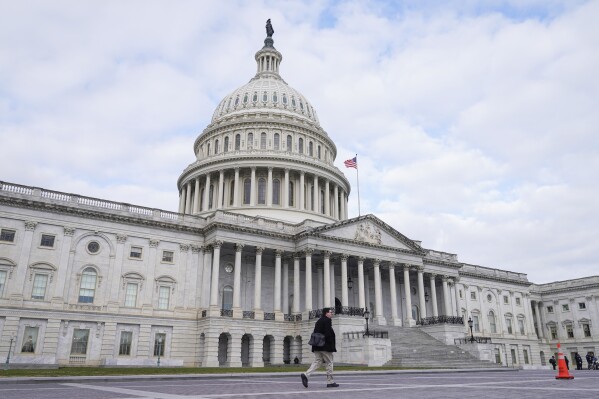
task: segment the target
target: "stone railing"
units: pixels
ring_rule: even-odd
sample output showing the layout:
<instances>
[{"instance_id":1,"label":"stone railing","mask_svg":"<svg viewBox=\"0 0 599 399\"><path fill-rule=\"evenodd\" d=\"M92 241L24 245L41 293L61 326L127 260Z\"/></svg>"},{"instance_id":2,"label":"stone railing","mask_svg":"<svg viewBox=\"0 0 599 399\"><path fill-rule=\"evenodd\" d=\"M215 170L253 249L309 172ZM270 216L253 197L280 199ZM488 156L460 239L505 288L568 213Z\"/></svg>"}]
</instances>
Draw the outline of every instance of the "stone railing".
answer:
<instances>
[{"instance_id":1,"label":"stone railing","mask_svg":"<svg viewBox=\"0 0 599 399\"><path fill-rule=\"evenodd\" d=\"M491 344L492 342L491 338L490 337L486 337L474 336L475 337L467 336L469 337L460 338L456 338L454 339L454 343L455 345L468 344L478 343L479 344Z\"/></svg>"},{"instance_id":2,"label":"stone railing","mask_svg":"<svg viewBox=\"0 0 599 399\"><path fill-rule=\"evenodd\" d=\"M243 311L242 314L243 319L254 319L255 317L255 312L253 311Z\"/></svg>"},{"instance_id":3,"label":"stone railing","mask_svg":"<svg viewBox=\"0 0 599 399\"><path fill-rule=\"evenodd\" d=\"M448 316L442 315L440 316L423 318L417 321L416 325L428 326L426 325L445 324L459 324L464 325L463 316Z\"/></svg>"},{"instance_id":4,"label":"stone railing","mask_svg":"<svg viewBox=\"0 0 599 399\"><path fill-rule=\"evenodd\" d=\"M364 313L364 308L356 307L343 306L341 307L335 307L334 310L334 314L337 315L352 316L363 317Z\"/></svg>"},{"instance_id":5,"label":"stone railing","mask_svg":"<svg viewBox=\"0 0 599 399\"><path fill-rule=\"evenodd\" d=\"M265 312L264 315L264 320L275 320L275 313L267 312Z\"/></svg>"},{"instance_id":6,"label":"stone railing","mask_svg":"<svg viewBox=\"0 0 599 399\"><path fill-rule=\"evenodd\" d=\"M368 332L364 331L344 332L343 334L343 338L348 340L361 339L366 337L375 338L389 338L388 331L376 330L369 330Z\"/></svg>"},{"instance_id":7,"label":"stone railing","mask_svg":"<svg viewBox=\"0 0 599 399\"><path fill-rule=\"evenodd\" d=\"M300 313L296 314L284 314L284 320L287 321L295 322L298 321L302 321L302 314Z\"/></svg>"},{"instance_id":8,"label":"stone railing","mask_svg":"<svg viewBox=\"0 0 599 399\"><path fill-rule=\"evenodd\" d=\"M231 309L221 309L220 311L220 315L223 317L233 317L233 310Z\"/></svg>"}]
</instances>

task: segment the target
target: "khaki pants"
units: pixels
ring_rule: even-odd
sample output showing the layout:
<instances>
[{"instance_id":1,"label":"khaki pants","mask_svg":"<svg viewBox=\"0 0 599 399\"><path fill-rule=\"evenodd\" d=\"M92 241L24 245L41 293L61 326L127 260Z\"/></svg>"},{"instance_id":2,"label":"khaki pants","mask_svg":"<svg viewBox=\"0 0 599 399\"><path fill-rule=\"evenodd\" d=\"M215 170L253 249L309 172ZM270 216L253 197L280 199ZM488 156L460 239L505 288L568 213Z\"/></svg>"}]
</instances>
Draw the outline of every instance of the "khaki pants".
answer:
<instances>
[{"instance_id":1,"label":"khaki pants","mask_svg":"<svg viewBox=\"0 0 599 399\"><path fill-rule=\"evenodd\" d=\"M306 376L309 377L311 373L317 370L324 363L326 370L327 383L334 383L333 376L333 352L315 351L314 354L315 358L309 369L305 373Z\"/></svg>"}]
</instances>

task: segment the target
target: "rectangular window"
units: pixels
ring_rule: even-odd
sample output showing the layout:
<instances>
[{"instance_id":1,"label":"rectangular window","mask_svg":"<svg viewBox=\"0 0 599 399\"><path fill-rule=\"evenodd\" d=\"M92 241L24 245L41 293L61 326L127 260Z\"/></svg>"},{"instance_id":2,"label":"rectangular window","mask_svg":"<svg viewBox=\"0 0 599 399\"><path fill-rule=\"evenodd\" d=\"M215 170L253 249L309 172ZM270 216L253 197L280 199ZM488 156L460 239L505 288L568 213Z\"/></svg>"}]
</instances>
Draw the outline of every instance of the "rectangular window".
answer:
<instances>
[{"instance_id":1,"label":"rectangular window","mask_svg":"<svg viewBox=\"0 0 599 399\"><path fill-rule=\"evenodd\" d=\"M591 333L590 326L589 324L582 324L583 331L584 333L584 337L591 337Z\"/></svg>"},{"instance_id":2,"label":"rectangular window","mask_svg":"<svg viewBox=\"0 0 599 399\"><path fill-rule=\"evenodd\" d=\"M497 364L501 364L501 356L499 348L495 348L495 360Z\"/></svg>"},{"instance_id":3,"label":"rectangular window","mask_svg":"<svg viewBox=\"0 0 599 399\"><path fill-rule=\"evenodd\" d=\"M529 364L528 350L527 349L523 349L523 354L524 362L525 364Z\"/></svg>"},{"instance_id":4,"label":"rectangular window","mask_svg":"<svg viewBox=\"0 0 599 399\"><path fill-rule=\"evenodd\" d=\"M522 319L518 319L518 325L521 336L522 335L526 334L525 333L524 320Z\"/></svg>"},{"instance_id":5,"label":"rectangular window","mask_svg":"<svg viewBox=\"0 0 599 399\"><path fill-rule=\"evenodd\" d=\"M172 251L163 251L162 258L162 262L171 263L173 263L174 257L174 252Z\"/></svg>"},{"instance_id":6,"label":"rectangular window","mask_svg":"<svg viewBox=\"0 0 599 399\"><path fill-rule=\"evenodd\" d=\"M521 305L521 300L518 296L516 299L516 305L519 306Z\"/></svg>"},{"instance_id":7,"label":"rectangular window","mask_svg":"<svg viewBox=\"0 0 599 399\"><path fill-rule=\"evenodd\" d=\"M554 311L553 306L547 306L546 309L547 309L547 313L553 313Z\"/></svg>"},{"instance_id":8,"label":"rectangular window","mask_svg":"<svg viewBox=\"0 0 599 399\"><path fill-rule=\"evenodd\" d=\"M87 349L89 336L89 329L75 329L73 333L73 337L71 351L71 355L84 355L87 353Z\"/></svg>"},{"instance_id":9,"label":"rectangular window","mask_svg":"<svg viewBox=\"0 0 599 399\"><path fill-rule=\"evenodd\" d=\"M557 339L558 337L557 331L557 327L555 326L550 326L551 338L553 339Z\"/></svg>"},{"instance_id":10,"label":"rectangular window","mask_svg":"<svg viewBox=\"0 0 599 399\"><path fill-rule=\"evenodd\" d=\"M166 334L162 333L158 333L155 335L154 350L154 356L164 356L164 348L166 341Z\"/></svg>"},{"instance_id":11,"label":"rectangular window","mask_svg":"<svg viewBox=\"0 0 599 399\"><path fill-rule=\"evenodd\" d=\"M128 283L126 287L125 303L124 306L127 307L134 307L137 305L136 304L138 285L134 283Z\"/></svg>"},{"instance_id":12,"label":"rectangular window","mask_svg":"<svg viewBox=\"0 0 599 399\"><path fill-rule=\"evenodd\" d=\"M54 246L55 236L46 234L42 234L40 242L40 246L43 247L53 248Z\"/></svg>"},{"instance_id":13,"label":"rectangular window","mask_svg":"<svg viewBox=\"0 0 599 399\"><path fill-rule=\"evenodd\" d=\"M582 302L580 303L578 303L579 310L586 310L586 303Z\"/></svg>"},{"instance_id":14,"label":"rectangular window","mask_svg":"<svg viewBox=\"0 0 599 399\"><path fill-rule=\"evenodd\" d=\"M7 272L3 270L0 270L0 299L3 295L4 289L6 282L6 280Z\"/></svg>"},{"instance_id":15,"label":"rectangular window","mask_svg":"<svg viewBox=\"0 0 599 399\"><path fill-rule=\"evenodd\" d=\"M32 296L31 294L32 299L42 300L45 298L46 286L47 288L48 275L42 274L35 274L34 279L32 291Z\"/></svg>"},{"instance_id":16,"label":"rectangular window","mask_svg":"<svg viewBox=\"0 0 599 399\"><path fill-rule=\"evenodd\" d=\"M573 326L570 324L566 326L567 334L568 338L574 338Z\"/></svg>"},{"instance_id":17,"label":"rectangular window","mask_svg":"<svg viewBox=\"0 0 599 399\"><path fill-rule=\"evenodd\" d=\"M119 348L119 355L124 356L128 356L131 354L132 332L126 331L121 331L120 341Z\"/></svg>"},{"instance_id":18,"label":"rectangular window","mask_svg":"<svg viewBox=\"0 0 599 399\"><path fill-rule=\"evenodd\" d=\"M473 291L469 293L471 294L470 295L472 300L476 300L476 293L477 292Z\"/></svg>"},{"instance_id":19,"label":"rectangular window","mask_svg":"<svg viewBox=\"0 0 599 399\"><path fill-rule=\"evenodd\" d=\"M517 360L516 349L512 348L511 351L512 362L513 364L517 364Z\"/></svg>"},{"instance_id":20,"label":"rectangular window","mask_svg":"<svg viewBox=\"0 0 599 399\"><path fill-rule=\"evenodd\" d=\"M142 257L142 247L134 246L132 246L131 249L130 254L130 258L139 259L143 258Z\"/></svg>"},{"instance_id":21,"label":"rectangular window","mask_svg":"<svg viewBox=\"0 0 599 399\"><path fill-rule=\"evenodd\" d=\"M23 340L21 351L23 353L35 353L36 346L38 337L39 327L31 327L27 326L24 331Z\"/></svg>"},{"instance_id":22,"label":"rectangular window","mask_svg":"<svg viewBox=\"0 0 599 399\"><path fill-rule=\"evenodd\" d=\"M562 307L562 311L565 312L569 311L569 305L567 304L563 304Z\"/></svg>"},{"instance_id":23,"label":"rectangular window","mask_svg":"<svg viewBox=\"0 0 599 399\"><path fill-rule=\"evenodd\" d=\"M9 242L14 242L16 231L14 230L5 229L1 229L0 232L0 241Z\"/></svg>"},{"instance_id":24,"label":"rectangular window","mask_svg":"<svg viewBox=\"0 0 599 399\"><path fill-rule=\"evenodd\" d=\"M503 299L504 304L509 304L509 300L508 296L505 296L504 294Z\"/></svg>"},{"instance_id":25,"label":"rectangular window","mask_svg":"<svg viewBox=\"0 0 599 399\"><path fill-rule=\"evenodd\" d=\"M169 309L170 287L162 286L159 289L158 309Z\"/></svg>"},{"instance_id":26,"label":"rectangular window","mask_svg":"<svg viewBox=\"0 0 599 399\"><path fill-rule=\"evenodd\" d=\"M506 319L507 332L510 334L514 333L513 332L512 325L512 320L509 318Z\"/></svg>"},{"instance_id":27,"label":"rectangular window","mask_svg":"<svg viewBox=\"0 0 599 399\"><path fill-rule=\"evenodd\" d=\"M459 291L459 298L462 299L463 298L463 294L461 288Z\"/></svg>"},{"instance_id":28,"label":"rectangular window","mask_svg":"<svg viewBox=\"0 0 599 399\"><path fill-rule=\"evenodd\" d=\"M93 303L95 294L96 282L96 276L95 272L87 272L87 270L81 275L81 282L79 294L79 303Z\"/></svg>"},{"instance_id":29,"label":"rectangular window","mask_svg":"<svg viewBox=\"0 0 599 399\"><path fill-rule=\"evenodd\" d=\"M473 328L474 332L480 332L479 319L477 315L473 315L472 318L473 324Z\"/></svg>"}]
</instances>

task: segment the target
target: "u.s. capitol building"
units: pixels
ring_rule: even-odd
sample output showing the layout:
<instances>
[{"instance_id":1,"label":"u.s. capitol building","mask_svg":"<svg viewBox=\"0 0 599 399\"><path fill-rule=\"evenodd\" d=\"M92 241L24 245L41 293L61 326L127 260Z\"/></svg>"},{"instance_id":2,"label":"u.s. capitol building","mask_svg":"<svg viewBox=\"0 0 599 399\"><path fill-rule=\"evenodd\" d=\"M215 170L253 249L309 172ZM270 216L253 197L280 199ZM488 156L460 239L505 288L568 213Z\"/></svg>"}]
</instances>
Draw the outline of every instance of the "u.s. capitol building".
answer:
<instances>
[{"instance_id":1,"label":"u.s. capitol building","mask_svg":"<svg viewBox=\"0 0 599 399\"><path fill-rule=\"evenodd\" d=\"M539 285L529 282L525 274L459 262L457 255L428 249L372 215L348 219L349 181L334 164L337 154L336 145L322 127L312 103L283 80L279 72L282 56L274 47L271 30L255 57L257 73L248 83L227 95L218 105L209 124L193 143L195 158L177 180L180 196L178 213L0 181L0 362L4 362L11 347L11 364L69 365L153 365L182 366L257 366L310 361L310 347L306 345L319 309L327 305L335 308L334 326L338 337L336 363L419 366L501 365L529 368L545 367L559 340L566 354L594 352L599 348L599 276ZM365 335L365 309L372 335Z\"/></svg>"}]
</instances>

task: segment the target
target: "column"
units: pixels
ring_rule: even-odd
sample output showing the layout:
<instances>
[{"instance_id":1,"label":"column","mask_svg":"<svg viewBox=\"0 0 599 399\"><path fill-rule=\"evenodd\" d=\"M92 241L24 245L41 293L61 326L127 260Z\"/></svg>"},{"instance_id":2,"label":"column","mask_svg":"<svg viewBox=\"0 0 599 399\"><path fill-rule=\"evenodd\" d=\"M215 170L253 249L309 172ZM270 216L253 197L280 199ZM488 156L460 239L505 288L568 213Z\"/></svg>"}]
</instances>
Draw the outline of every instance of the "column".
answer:
<instances>
[{"instance_id":1,"label":"column","mask_svg":"<svg viewBox=\"0 0 599 399\"><path fill-rule=\"evenodd\" d=\"M292 311L294 315L300 313L300 254L295 252L294 257L294 283L293 294L294 292L292 307Z\"/></svg>"},{"instance_id":2,"label":"column","mask_svg":"<svg viewBox=\"0 0 599 399\"><path fill-rule=\"evenodd\" d=\"M324 209L325 215L330 216L330 184L328 178L325 182L325 194L324 198L325 204Z\"/></svg>"},{"instance_id":3,"label":"column","mask_svg":"<svg viewBox=\"0 0 599 399\"><path fill-rule=\"evenodd\" d=\"M210 208L208 208L209 204L210 184L210 174L207 174L206 177L205 182L204 195L203 202L202 211L206 211Z\"/></svg>"},{"instance_id":4,"label":"column","mask_svg":"<svg viewBox=\"0 0 599 399\"><path fill-rule=\"evenodd\" d=\"M256 196L256 167L252 167L251 170L251 174L250 195L250 206L255 206L256 202L255 198Z\"/></svg>"},{"instance_id":5,"label":"column","mask_svg":"<svg viewBox=\"0 0 599 399\"><path fill-rule=\"evenodd\" d=\"M282 251L277 249L275 252L275 259L274 292L274 299L273 308L275 313L281 313L281 261ZM281 315L281 321L282 319L282 313Z\"/></svg>"},{"instance_id":6,"label":"column","mask_svg":"<svg viewBox=\"0 0 599 399\"><path fill-rule=\"evenodd\" d=\"M287 255L283 260L282 277L282 311L285 315L289 310L289 259Z\"/></svg>"},{"instance_id":7,"label":"column","mask_svg":"<svg viewBox=\"0 0 599 399\"><path fill-rule=\"evenodd\" d=\"M375 312L376 310L375 321L380 325L386 325L386 321L383 316L384 312L383 312L382 289L381 281L380 264L380 260L375 258L374 265L374 274L375 296Z\"/></svg>"},{"instance_id":8,"label":"column","mask_svg":"<svg viewBox=\"0 0 599 399\"><path fill-rule=\"evenodd\" d=\"M193 213L195 214L199 212L200 194L200 179L198 175L195 180L195 189L193 205Z\"/></svg>"},{"instance_id":9,"label":"column","mask_svg":"<svg viewBox=\"0 0 599 399\"><path fill-rule=\"evenodd\" d=\"M318 176L314 175L313 183L314 187L314 191L313 204L314 204L313 208L314 212L321 214L320 213L320 192L319 187Z\"/></svg>"},{"instance_id":10,"label":"column","mask_svg":"<svg viewBox=\"0 0 599 399\"><path fill-rule=\"evenodd\" d=\"M391 263L389 266L389 282L391 301L391 324L396 326L401 324L398 318L397 305L397 294L395 272L395 265Z\"/></svg>"},{"instance_id":11,"label":"column","mask_svg":"<svg viewBox=\"0 0 599 399\"><path fill-rule=\"evenodd\" d=\"M287 168L283 171L285 172L284 179L284 184L281 191L283 203L283 208L288 208L289 206L289 169Z\"/></svg>"},{"instance_id":12,"label":"column","mask_svg":"<svg viewBox=\"0 0 599 399\"><path fill-rule=\"evenodd\" d=\"M420 317L422 318L426 318L427 316L425 295L423 277L424 269L423 267L418 267L417 270L417 274L418 290L420 306Z\"/></svg>"},{"instance_id":13,"label":"column","mask_svg":"<svg viewBox=\"0 0 599 399\"><path fill-rule=\"evenodd\" d=\"M324 251L324 263L323 267L324 279L323 283L324 289L324 297L323 299L324 307L331 307L331 301L330 278L330 257L331 253L328 251Z\"/></svg>"},{"instance_id":14,"label":"column","mask_svg":"<svg viewBox=\"0 0 599 399\"><path fill-rule=\"evenodd\" d=\"M218 192L216 209L220 209L222 208L224 192L224 170L220 170L219 175L219 185Z\"/></svg>"},{"instance_id":15,"label":"column","mask_svg":"<svg viewBox=\"0 0 599 399\"><path fill-rule=\"evenodd\" d=\"M311 259L312 249L305 249L305 261L306 265L305 270L305 277L306 281L305 288L305 310L309 312L312 310L312 268Z\"/></svg>"},{"instance_id":16,"label":"column","mask_svg":"<svg viewBox=\"0 0 599 399\"><path fill-rule=\"evenodd\" d=\"M52 303L61 306L64 302L68 302L67 298L68 294L67 292L65 296L65 285L67 270L69 266L69 262L71 251L71 243L75 230L73 227L64 226L63 229L64 234L61 246L60 262L58 268L58 272L55 284L54 294L52 299ZM122 262L122 249L123 245L118 240L119 235L117 235L116 259L118 264L118 274L112 278L110 288L116 292L117 301L118 303L118 290L120 279L120 262ZM119 251L121 255L119 258Z\"/></svg>"},{"instance_id":17,"label":"column","mask_svg":"<svg viewBox=\"0 0 599 399\"><path fill-rule=\"evenodd\" d=\"M444 314L445 316L449 316L451 315L451 311L449 303L448 282L448 276L442 276L442 287L443 291L444 307Z\"/></svg>"},{"instance_id":18,"label":"column","mask_svg":"<svg viewBox=\"0 0 599 399\"><path fill-rule=\"evenodd\" d=\"M185 190L186 190L185 186L182 186L180 192L179 204L178 213L184 213L185 207L185 200L186 194Z\"/></svg>"},{"instance_id":19,"label":"column","mask_svg":"<svg viewBox=\"0 0 599 399\"><path fill-rule=\"evenodd\" d=\"M432 305L433 317L437 317L439 316L438 311L437 299L436 288L436 274L430 274L430 281L431 297Z\"/></svg>"},{"instance_id":20,"label":"column","mask_svg":"<svg viewBox=\"0 0 599 399\"><path fill-rule=\"evenodd\" d=\"M305 208L305 181L304 183L305 177L305 172L301 171L300 173L299 194L299 210L304 210Z\"/></svg>"},{"instance_id":21,"label":"column","mask_svg":"<svg viewBox=\"0 0 599 399\"><path fill-rule=\"evenodd\" d=\"M336 294L335 285L335 263L333 262L330 267L330 288L331 306L334 307L336 306L335 298Z\"/></svg>"},{"instance_id":22,"label":"column","mask_svg":"<svg viewBox=\"0 0 599 399\"><path fill-rule=\"evenodd\" d=\"M146 279L147 284L145 285L144 300L142 307L142 312L151 312L154 304L153 301L153 294L155 290L155 286L154 283L156 275L155 271L156 267L157 252L157 248L160 241L155 239L149 239L149 246L148 261L146 273Z\"/></svg>"},{"instance_id":23,"label":"column","mask_svg":"<svg viewBox=\"0 0 599 399\"><path fill-rule=\"evenodd\" d=\"M266 205L270 207L272 206L272 202L273 172L273 167L268 167L267 187L266 200Z\"/></svg>"},{"instance_id":24,"label":"column","mask_svg":"<svg viewBox=\"0 0 599 399\"><path fill-rule=\"evenodd\" d=\"M454 299L451 301L455 300L455 316L459 317L460 315L461 317L460 306L459 294L458 291L459 291L458 286L459 277L457 277L454 281Z\"/></svg>"},{"instance_id":25,"label":"column","mask_svg":"<svg viewBox=\"0 0 599 399\"><path fill-rule=\"evenodd\" d=\"M535 301L535 310L537 326L538 336L539 339L545 339L543 326L541 323L540 310L539 301Z\"/></svg>"},{"instance_id":26,"label":"column","mask_svg":"<svg viewBox=\"0 0 599 399\"><path fill-rule=\"evenodd\" d=\"M527 321L526 326L526 335L534 338L535 331L534 326L534 322L532 312L532 305L530 299L530 293L523 293L522 304L524 308ZM583 336L581 334L581 339ZM582 329L580 332L582 333Z\"/></svg>"},{"instance_id":27,"label":"column","mask_svg":"<svg viewBox=\"0 0 599 399\"><path fill-rule=\"evenodd\" d=\"M233 318L242 318L242 311L240 298L241 296L241 264L242 252L244 245L239 243L235 244L235 254L234 275L233 298Z\"/></svg>"},{"instance_id":28,"label":"column","mask_svg":"<svg viewBox=\"0 0 599 399\"><path fill-rule=\"evenodd\" d=\"M349 307L348 300L348 289L347 280L348 282L347 263L348 255L342 253L341 258L341 277L342 297L341 301L343 307Z\"/></svg>"},{"instance_id":29,"label":"column","mask_svg":"<svg viewBox=\"0 0 599 399\"><path fill-rule=\"evenodd\" d=\"M364 270L364 258L362 257L358 257L358 288L359 308L366 309L365 296Z\"/></svg>"},{"instance_id":30,"label":"column","mask_svg":"<svg viewBox=\"0 0 599 399\"><path fill-rule=\"evenodd\" d=\"M264 248L260 247L256 247L255 264L255 272L254 295L254 312L261 311L261 287L262 265L262 253Z\"/></svg>"},{"instance_id":31,"label":"column","mask_svg":"<svg viewBox=\"0 0 599 399\"><path fill-rule=\"evenodd\" d=\"M411 289L410 284L410 279L409 275L410 269L409 265L405 264L403 265L404 279L405 302L406 312L406 317L405 322L406 326L411 326L415 325L415 321L412 317Z\"/></svg>"},{"instance_id":32,"label":"column","mask_svg":"<svg viewBox=\"0 0 599 399\"><path fill-rule=\"evenodd\" d=\"M188 182L186 185L186 195L185 208L185 212L186 214L190 214L191 212L191 182Z\"/></svg>"},{"instance_id":33,"label":"column","mask_svg":"<svg viewBox=\"0 0 599 399\"><path fill-rule=\"evenodd\" d=\"M210 300L211 316L219 316L220 314L218 302L218 296L219 292L218 287L219 282L220 260L220 248L222 244L222 241L215 241L213 244L212 267L211 279L210 296Z\"/></svg>"},{"instance_id":34,"label":"column","mask_svg":"<svg viewBox=\"0 0 599 399\"><path fill-rule=\"evenodd\" d=\"M235 168L234 183L234 194L233 192L234 198L233 203L234 207L239 207L239 200L240 196L239 185L240 177L239 179L240 169L241 168L237 167Z\"/></svg>"},{"instance_id":35,"label":"column","mask_svg":"<svg viewBox=\"0 0 599 399\"><path fill-rule=\"evenodd\" d=\"M211 246L205 246L203 249L203 255L202 266L203 270L201 284L202 284L201 297L201 307L209 308L210 304L211 294L212 270L212 250Z\"/></svg>"},{"instance_id":36,"label":"column","mask_svg":"<svg viewBox=\"0 0 599 399\"><path fill-rule=\"evenodd\" d=\"M336 184L334 184L334 190L333 194L334 198L333 207L333 217L337 219L339 219L338 199L338 185Z\"/></svg>"}]
</instances>

